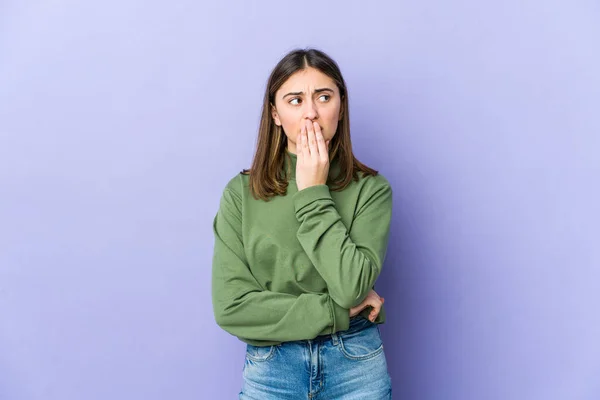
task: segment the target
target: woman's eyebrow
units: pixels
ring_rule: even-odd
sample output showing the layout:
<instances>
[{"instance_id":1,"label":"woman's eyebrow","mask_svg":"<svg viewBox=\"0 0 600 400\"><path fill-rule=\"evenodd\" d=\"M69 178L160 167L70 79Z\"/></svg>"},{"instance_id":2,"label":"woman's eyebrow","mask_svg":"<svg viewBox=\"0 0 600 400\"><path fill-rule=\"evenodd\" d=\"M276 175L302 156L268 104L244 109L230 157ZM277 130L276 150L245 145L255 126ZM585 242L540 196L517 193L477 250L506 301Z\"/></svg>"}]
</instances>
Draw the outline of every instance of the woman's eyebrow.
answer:
<instances>
[{"instance_id":1,"label":"woman's eyebrow","mask_svg":"<svg viewBox=\"0 0 600 400\"><path fill-rule=\"evenodd\" d=\"M314 93L318 93L326 91L334 92L333 89L325 87L326 88L321 88L315 89ZM301 95L305 93L301 91L299 92L292 92L288 93L283 96L282 95L282 99L288 96L293 95Z\"/></svg>"}]
</instances>

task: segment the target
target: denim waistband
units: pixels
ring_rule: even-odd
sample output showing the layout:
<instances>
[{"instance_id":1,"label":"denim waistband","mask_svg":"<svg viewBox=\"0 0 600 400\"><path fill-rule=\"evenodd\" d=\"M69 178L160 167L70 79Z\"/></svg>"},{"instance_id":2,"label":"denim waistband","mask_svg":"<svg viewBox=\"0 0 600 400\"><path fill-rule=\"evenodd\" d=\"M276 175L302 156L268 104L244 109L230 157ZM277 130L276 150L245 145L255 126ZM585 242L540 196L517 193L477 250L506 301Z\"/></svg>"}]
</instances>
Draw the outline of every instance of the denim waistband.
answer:
<instances>
[{"instance_id":1,"label":"denim waistband","mask_svg":"<svg viewBox=\"0 0 600 400\"><path fill-rule=\"evenodd\" d=\"M308 340L304 340L304 342L320 342L332 340L336 345L338 336L356 332L360 331L373 325L374 323L360 315L350 318L349 328L343 331L339 331L332 334L319 335L313 339Z\"/></svg>"}]
</instances>

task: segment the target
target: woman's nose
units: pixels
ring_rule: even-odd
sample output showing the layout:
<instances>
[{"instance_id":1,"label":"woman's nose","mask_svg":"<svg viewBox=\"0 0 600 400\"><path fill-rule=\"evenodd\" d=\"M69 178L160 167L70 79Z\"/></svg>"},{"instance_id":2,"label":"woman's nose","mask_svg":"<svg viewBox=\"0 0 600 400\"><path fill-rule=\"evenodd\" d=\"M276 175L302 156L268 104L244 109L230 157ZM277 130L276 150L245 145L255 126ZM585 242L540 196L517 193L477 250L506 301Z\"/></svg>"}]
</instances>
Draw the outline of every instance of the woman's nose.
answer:
<instances>
[{"instance_id":1,"label":"woman's nose","mask_svg":"<svg viewBox=\"0 0 600 400\"><path fill-rule=\"evenodd\" d=\"M309 104L308 102L306 113L306 118L312 120L316 119L318 116L316 105L314 102L310 102Z\"/></svg>"}]
</instances>

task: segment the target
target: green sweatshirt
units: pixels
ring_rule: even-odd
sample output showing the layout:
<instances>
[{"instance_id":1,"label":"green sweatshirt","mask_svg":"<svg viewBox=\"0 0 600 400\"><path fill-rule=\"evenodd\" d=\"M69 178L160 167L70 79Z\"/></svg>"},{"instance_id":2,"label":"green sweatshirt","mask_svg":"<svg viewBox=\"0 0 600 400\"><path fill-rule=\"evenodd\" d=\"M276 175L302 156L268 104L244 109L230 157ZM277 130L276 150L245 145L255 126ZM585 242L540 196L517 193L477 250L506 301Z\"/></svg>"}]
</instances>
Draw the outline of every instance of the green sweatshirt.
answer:
<instances>
[{"instance_id":1,"label":"green sweatshirt","mask_svg":"<svg viewBox=\"0 0 600 400\"><path fill-rule=\"evenodd\" d=\"M286 149L285 165L289 182L286 195L273 197L268 201L253 199L249 189L249 176L240 173L231 179L223 190L218 211L213 221L214 247L212 266L212 302L215 321L224 330L246 343L258 346L272 345L287 341L309 339L347 329L349 325L349 309L361 303L375 284L385 259L392 211L392 189L387 179L380 174L376 176L364 176L359 172L359 182L352 181L342 192L332 191L325 184L308 187L298 192L295 177L297 156ZM385 312L383 306L375 323L385 323ZM367 317L372 307L366 307L360 315ZM330 177L337 169L333 162L330 168Z\"/></svg>"}]
</instances>

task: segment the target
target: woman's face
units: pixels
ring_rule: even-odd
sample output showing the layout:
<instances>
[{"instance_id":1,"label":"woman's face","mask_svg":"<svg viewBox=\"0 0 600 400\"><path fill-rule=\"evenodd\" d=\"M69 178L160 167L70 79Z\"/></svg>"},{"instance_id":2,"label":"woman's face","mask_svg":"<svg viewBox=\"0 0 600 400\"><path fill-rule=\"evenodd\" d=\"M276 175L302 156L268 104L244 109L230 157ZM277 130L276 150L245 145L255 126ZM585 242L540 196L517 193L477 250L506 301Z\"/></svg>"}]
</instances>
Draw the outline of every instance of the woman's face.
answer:
<instances>
[{"instance_id":1,"label":"woman's face","mask_svg":"<svg viewBox=\"0 0 600 400\"><path fill-rule=\"evenodd\" d=\"M315 68L310 67L297 72L288 78L275 94L275 103L272 109L272 116L276 124L282 127L288 141L288 150L296 155L296 144L303 126L305 126L307 120L315 121L319 124L325 141L333 138L336 132L338 123L342 115L342 103L338 87L332 79Z\"/></svg>"}]
</instances>

